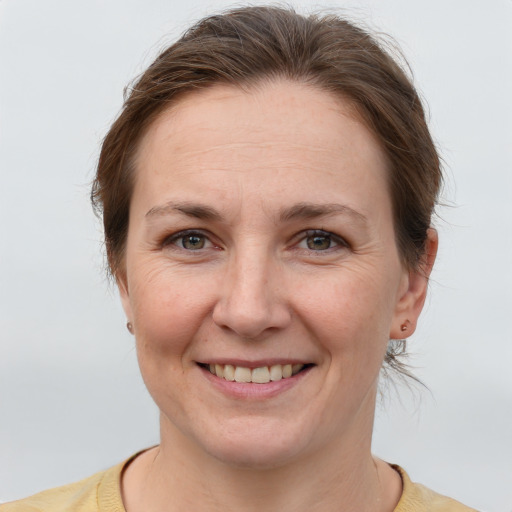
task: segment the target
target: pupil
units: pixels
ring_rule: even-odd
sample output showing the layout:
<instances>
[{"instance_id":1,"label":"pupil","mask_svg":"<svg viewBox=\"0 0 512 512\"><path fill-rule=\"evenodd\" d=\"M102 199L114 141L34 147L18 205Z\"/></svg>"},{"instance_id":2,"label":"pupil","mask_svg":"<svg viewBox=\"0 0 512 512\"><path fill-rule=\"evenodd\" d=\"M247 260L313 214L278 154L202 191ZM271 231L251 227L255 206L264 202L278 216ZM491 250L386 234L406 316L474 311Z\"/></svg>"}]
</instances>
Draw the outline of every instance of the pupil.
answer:
<instances>
[{"instance_id":1,"label":"pupil","mask_svg":"<svg viewBox=\"0 0 512 512\"><path fill-rule=\"evenodd\" d=\"M184 248L189 249L199 249L203 248L204 244L204 238L196 235L190 235L186 237L185 237L183 241L183 244Z\"/></svg>"},{"instance_id":2,"label":"pupil","mask_svg":"<svg viewBox=\"0 0 512 512\"><path fill-rule=\"evenodd\" d=\"M308 243L307 241L308 248L312 249L313 250L319 250L328 249L330 246L330 238L326 236L315 236L308 238Z\"/></svg>"}]
</instances>

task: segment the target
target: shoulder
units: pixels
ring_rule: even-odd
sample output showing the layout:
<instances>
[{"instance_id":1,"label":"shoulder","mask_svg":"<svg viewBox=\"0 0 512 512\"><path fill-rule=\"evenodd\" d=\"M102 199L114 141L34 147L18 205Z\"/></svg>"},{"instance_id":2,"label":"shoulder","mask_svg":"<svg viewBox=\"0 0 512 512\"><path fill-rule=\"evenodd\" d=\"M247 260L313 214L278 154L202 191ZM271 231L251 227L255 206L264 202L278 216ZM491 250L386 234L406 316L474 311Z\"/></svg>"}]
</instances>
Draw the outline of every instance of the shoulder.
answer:
<instances>
[{"instance_id":1,"label":"shoulder","mask_svg":"<svg viewBox=\"0 0 512 512\"><path fill-rule=\"evenodd\" d=\"M122 502L120 488L120 476L123 468L128 461L126 461L105 471L100 472L77 482L44 491L24 499L0 505L0 512L125 512Z\"/></svg>"},{"instance_id":2,"label":"shoulder","mask_svg":"<svg viewBox=\"0 0 512 512\"><path fill-rule=\"evenodd\" d=\"M479 512L474 509L466 506L455 500L446 496L441 495L420 484L412 482L406 472L400 466L391 465L400 475L403 483L403 491L402 496L394 511L395 512Z\"/></svg>"}]
</instances>

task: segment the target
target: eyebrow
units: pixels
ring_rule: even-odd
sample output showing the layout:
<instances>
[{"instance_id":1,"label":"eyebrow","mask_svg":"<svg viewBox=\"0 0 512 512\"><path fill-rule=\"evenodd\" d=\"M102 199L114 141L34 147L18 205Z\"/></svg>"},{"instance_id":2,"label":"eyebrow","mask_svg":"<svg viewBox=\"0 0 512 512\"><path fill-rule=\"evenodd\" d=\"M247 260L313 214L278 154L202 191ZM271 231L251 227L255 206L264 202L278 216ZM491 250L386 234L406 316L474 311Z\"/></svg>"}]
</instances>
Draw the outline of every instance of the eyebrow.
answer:
<instances>
[{"instance_id":1,"label":"eyebrow","mask_svg":"<svg viewBox=\"0 0 512 512\"><path fill-rule=\"evenodd\" d=\"M222 220L221 214L214 208L201 204L189 202L175 202L171 201L161 206L156 206L152 208L146 213L145 217L149 218L167 215L178 212L187 216L199 219L208 220L214 220L218 221Z\"/></svg>"},{"instance_id":2,"label":"eyebrow","mask_svg":"<svg viewBox=\"0 0 512 512\"><path fill-rule=\"evenodd\" d=\"M306 202L302 202L281 211L280 220L284 222L297 219L314 219L316 218L339 214L346 215L353 218L356 221L360 223L367 224L368 220L364 215L346 205L336 203L320 204Z\"/></svg>"},{"instance_id":3,"label":"eyebrow","mask_svg":"<svg viewBox=\"0 0 512 512\"><path fill-rule=\"evenodd\" d=\"M281 222L288 222L293 220L308 219L308 220L328 216L341 214L349 217L358 222L366 225L368 220L364 215L346 205L335 203L319 204L306 202L302 202L280 211L279 218ZM223 221L223 217L219 211L212 207L203 204L190 202L177 202L171 201L163 205L152 207L145 215L146 218L150 218L168 215L175 213L179 213L191 217L204 220L208 220Z\"/></svg>"}]
</instances>

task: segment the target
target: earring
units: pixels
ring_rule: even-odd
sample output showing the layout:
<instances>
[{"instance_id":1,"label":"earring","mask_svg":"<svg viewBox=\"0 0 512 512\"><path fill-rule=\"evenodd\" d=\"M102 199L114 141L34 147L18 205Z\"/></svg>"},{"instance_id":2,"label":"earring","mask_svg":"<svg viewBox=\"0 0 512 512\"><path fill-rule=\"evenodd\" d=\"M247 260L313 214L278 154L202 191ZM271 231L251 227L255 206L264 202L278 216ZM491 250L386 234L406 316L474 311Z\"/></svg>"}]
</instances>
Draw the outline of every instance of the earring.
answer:
<instances>
[{"instance_id":1,"label":"earring","mask_svg":"<svg viewBox=\"0 0 512 512\"><path fill-rule=\"evenodd\" d=\"M409 322L410 324L409 320L407 320L402 324L401 324L400 328L401 332L403 332L407 331L408 327Z\"/></svg>"},{"instance_id":2,"label":"earring","mask_svg":"<svg viewBox=\"0 0 512 512\"><path fill-rule=\"evenodd\" d=\"M133 328L133 326L131 322L127 322L126 326L129 332L132 334L134 333Z\"/></svg>"}]
</instances>

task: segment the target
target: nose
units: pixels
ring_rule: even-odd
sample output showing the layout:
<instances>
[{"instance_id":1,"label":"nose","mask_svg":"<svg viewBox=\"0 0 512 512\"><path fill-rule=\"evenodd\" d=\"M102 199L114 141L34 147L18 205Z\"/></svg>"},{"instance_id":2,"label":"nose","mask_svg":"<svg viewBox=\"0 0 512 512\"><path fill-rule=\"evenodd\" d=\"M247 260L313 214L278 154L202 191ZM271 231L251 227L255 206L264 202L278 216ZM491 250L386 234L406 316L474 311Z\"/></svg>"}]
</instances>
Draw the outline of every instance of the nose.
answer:
<instances>
[{"instance_id":1,"label":"nose","mask_svg":"<svg viewBox=\"0 0 512 512\"><path fill-rule=\"evenodd\" d=\"M252 254L238 254L228 265L224 279L219 292L219 297L213 311L213 320L218 326L229 330L246 339L254 340L276 330L285 328L291 322L291 313L285 299L281 279L282 272L277 264L267 255L258 255L256 251L248 251Z\"/></svg>"}]
</instances>

